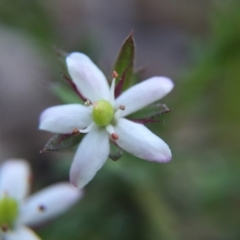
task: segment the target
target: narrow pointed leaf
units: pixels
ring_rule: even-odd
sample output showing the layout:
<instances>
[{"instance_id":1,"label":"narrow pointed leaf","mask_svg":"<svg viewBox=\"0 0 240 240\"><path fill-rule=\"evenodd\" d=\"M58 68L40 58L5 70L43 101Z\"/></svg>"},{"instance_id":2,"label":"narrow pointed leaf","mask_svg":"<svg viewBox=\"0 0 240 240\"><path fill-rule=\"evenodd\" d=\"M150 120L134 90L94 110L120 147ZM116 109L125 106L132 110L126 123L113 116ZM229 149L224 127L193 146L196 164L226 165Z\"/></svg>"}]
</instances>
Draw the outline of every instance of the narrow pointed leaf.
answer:
<instances>
[{"instance_id":1,"label":"narrow pointed leaf","mask_svg":"<svg viewBox=\"0 0 240 240\"><path fill-rule=\"evenodd\" d=\"M67 149L75 146L75 145L79 144L83 137L83 134L76 135L74 134L59 134L54 136L47 142L47 143L44 148L41 152L55 151L59 151Z\"/></svg>"},{"instance_id":2,"label":"narrow pointed leaf","mask_svg":"<svg viewBox=\"0 0 240 240\"><path fill-rule=\"evenodd\" d=\"M117 58L113 68L118 74L119 75L118 80L123 82L122 86L122 90L124 90L129 87L132 83L132 79L134 66L135 50L135 45L133 37L133 32L131 32L124 42L120 50Z\"/></svg>"},{"instance_id":3,"label":"narrow pointed leaf","mask_svg":"<svg viewBox=\"0 0 240 240\"><path fill-rule=\"evenodd\" d=\"M132 121L144 124L148 123L157 122L162 122L161 117L162 115L170 112L172 110L168 108L167 105L160 103L154 103L133 114L132 114L127 118Z\"/></svg>"}]
</instances>

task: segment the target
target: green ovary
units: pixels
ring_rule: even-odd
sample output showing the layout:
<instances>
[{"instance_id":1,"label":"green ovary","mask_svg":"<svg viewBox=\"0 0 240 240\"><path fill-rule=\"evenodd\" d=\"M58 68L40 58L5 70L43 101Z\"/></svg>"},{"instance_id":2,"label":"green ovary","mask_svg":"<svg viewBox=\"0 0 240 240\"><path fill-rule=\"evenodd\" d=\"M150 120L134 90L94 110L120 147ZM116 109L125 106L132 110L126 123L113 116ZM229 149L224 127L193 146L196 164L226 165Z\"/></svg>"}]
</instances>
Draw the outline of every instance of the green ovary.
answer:
<instances>
[{"instance_id":1,"label":"green ovary","mask_svg":"<svg viewBox=\"0 0 240 240\"><path fill-rule=\"evenodd\" d=\"M0 228L4 228L2 227L4 226L11 228L13 226L14 222L16 219L18 215L18 204L16 200L7 196L3 196L5 197L0 198Z\"/></svg>"},{"instance_id":2,"label":"green ovary","mask_svg":"<svg viewBox=\"0 0 240 240\"><path fill-rule=\"evenodd\" d=\"M114 114L114 110L112 106L109 102L104 100L101 100L93 104L93 110L92 114L94 122L98 125L101 126L107 126L112 121Z\"/></svg>"}]
</instances>

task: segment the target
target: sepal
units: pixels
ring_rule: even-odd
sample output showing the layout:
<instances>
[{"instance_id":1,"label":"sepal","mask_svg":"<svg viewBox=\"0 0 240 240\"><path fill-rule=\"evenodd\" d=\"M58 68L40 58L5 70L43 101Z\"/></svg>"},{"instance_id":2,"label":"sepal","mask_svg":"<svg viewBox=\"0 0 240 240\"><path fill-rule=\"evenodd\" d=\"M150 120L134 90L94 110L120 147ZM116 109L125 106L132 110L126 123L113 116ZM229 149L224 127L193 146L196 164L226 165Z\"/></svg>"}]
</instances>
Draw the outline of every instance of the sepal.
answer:
<instances>
[{"instance_id":1,"label":"sepal","mask_svg":"<svg viewBox=\"0 0 240 240\"><path fill-rule=\"evenodd\" d=\"M134 69L135 49L135 44L133 36L133 30L126 39L123 44L119 52L112 71L116 71L119 75L117 84L116 89L116 96L118 96L122 91L126 89L130 86L132 85L133 75Z\"/></svg>"},{"instance_id":2,"label":"sepal","mask_svg":"<svg viewBox=\"0 0 240 240\"><path fill-rule=\"evenodd\" d=\"M145 124L155 122L162 122L162 118L161 120L162 115L170 112L171 111L166 104L163 104L158 102L150 105L135 113L130 115L128 118L128 119L133 121L139 123Z\"/></svg>"},{"instance_id":3,"label":"sepal","mask_svg":"<svg viewBox=\"0 0 240 240\"><path fill-rule=\"evenodd\" d=\"M111 142L110 147L110 151L109 158L114 161L115 161L119 160L122 156L123 154L123 150L115 144L116 143Z\"/></svg>"},{"instance_id":4,"label":"sepal","mask_svg":"<svg viewBox=\"0 0 240 240\"><path fill-rule=\"evenodd\" d=\"M43 149L43 150L39 151L42 152L40 153L45 152L60 151L65 150L69 148L73 147L78 144L79 144L83 137L83 134L80 134L76 132L77 133L67 134L58 134L52 137L47 143Z\"/></svg>"}]
</instances>

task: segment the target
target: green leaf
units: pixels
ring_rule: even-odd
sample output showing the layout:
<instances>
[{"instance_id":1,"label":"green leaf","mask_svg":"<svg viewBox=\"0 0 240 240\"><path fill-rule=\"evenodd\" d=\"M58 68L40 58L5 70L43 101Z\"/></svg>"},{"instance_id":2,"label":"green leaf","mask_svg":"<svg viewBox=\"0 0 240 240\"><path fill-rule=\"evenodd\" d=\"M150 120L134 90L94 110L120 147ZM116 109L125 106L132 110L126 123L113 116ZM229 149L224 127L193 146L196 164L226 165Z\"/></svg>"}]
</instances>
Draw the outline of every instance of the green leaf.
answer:
<instances>
[{"instance_id":1,"label":"green leaf","mask_svg":"<svg viewBox=\"0 0 240 240\"><path fill-rule=\"evenodd\" d=\"M120 50L117 58L114 65L113 70L117 72L119 76L118 79L121 80L124 76L124 80L123 89L124 90L130 86L131 87L134 68L135 49L135 45L133 37L133 32L131 32L124 42Z\"/></svg>"},{"instance_id":2,"label":"green leaf","mask_svg":"<svg viewBox=\"0 0 240 240\"><path fill-rule=\"evenodd\" d=\"M43 150L39 151L41 152L58 151L64 150L72 147L78 144L82 140L83 134L77 134L79 135L73 134L59 134L54 136L48 141Z\"/></svg>"}]
</instances>

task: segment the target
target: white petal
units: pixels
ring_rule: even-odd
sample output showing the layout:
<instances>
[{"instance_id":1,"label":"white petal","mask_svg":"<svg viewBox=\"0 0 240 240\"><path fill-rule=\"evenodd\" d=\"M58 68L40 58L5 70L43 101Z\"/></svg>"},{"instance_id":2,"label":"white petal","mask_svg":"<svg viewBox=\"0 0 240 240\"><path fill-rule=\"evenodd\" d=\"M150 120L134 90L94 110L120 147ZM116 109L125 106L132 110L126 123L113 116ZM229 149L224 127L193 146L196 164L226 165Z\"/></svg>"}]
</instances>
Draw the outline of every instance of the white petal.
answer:
<instances>
[{"instance_id":1,"label":"white petal","mask_svg":"<svg viewBox=\"0 0 240 240\"><path fill-rule=\"evenodd\" d=\"M115 131L119 138L116 142L121 148L134 155L140 158L151 161L160 162L166 162L171 160L171 152L168 146L164 141L154 134L143 125L141 124L135 123L121 117L118 121L116 128L115 126Z\"/></svg>"},{"instance_id":2,"label":"white petal","mask_svg":"<svg viewBox=\"0 0 240 240\"><path fill-rule=\"evenodd\" d=\"M65 211L70 207L82 196L82 192L78 189L68 183L60 183L51 186L29 197L23 205L20 213L20 217L19 222L23 224L30 225L35 225L41 223L54 217Z\"/></svg>"},{"instance_id":3,"label":"white petal","mask_svg":"<svg viewBox=\"0 0 240 240\"><path fill-rule=\"evenodd\" d=\"M19 227L19 228L11 232L8 232L5 234L3 239L6 240L41 240L31 229L24 227Z\"/></svg>"},{"instance_id":4,"label":"white petal","mask_svg":"<svg viewBox=\"0 0 240 240\"><path fill-rule=\"evenodd\" d=\"M20 201L28 194L29 188L30 172L30 168L27 162L23 160L19 159L10 159L3 163L0 169L0 195L5 194L5 193L14 198Z\"/></svg>"},{"instance_id":5,"label":"white petal","mask_svg":"<svg viewBox=\"0 0 240 240\"><path fill-rule=\"evenodd\" d=\"M173 86L173 82L169 79L165 77L153 77L151 78L146 80L140 83L135 85L124 92L116 99L115 106L117 108L121 105L125 105L125 109L121 114L122 117L126 116L141 109L154 102L162 98L172 90Z\"/></svg>"},{"instance_id":6,"label":"white petal","mask_svg":"<svg viewBox=\"0 0 240 240\"><path fill-rule=\"evenodd\" d=\"M79 188L83 187L94 177L97 172L103 165L107 159L110 151L109 142L109 138L108 134L105 129L97 130L88 133L84 138L80 144L76 153L71 167L70 174L70 179L73 184Z\"/></svg>"},{"instance_id":7,"label":"white petal","mask_svg":"<svg viewBox=\"0 0 240 240\"><path fill-rule=\"evenodd\" d=\"M73 81L76 85L78 89L84 97L93 102L103 99L108 101L109 93L109 86L105 76L104 75L100 69L91 61L89 57L82 53L73 52L66 58L66 62L68 69L68 71Z\"/></svg>"},{"instance_id":8,"label":"white petal","mask_svg":"<svg viewBox=\"0 0 240 240\"><path fill-rule=\"evenodd\" d=\"M91 109L85 106L78 104L67 104L65 105L55 106L48 108L41 113L40 120L39 129L56 133L61 133L63 134L70 133L75 129L82 129L87 127L92 121L91 113Z\"/></svg>"}]
</instances>

